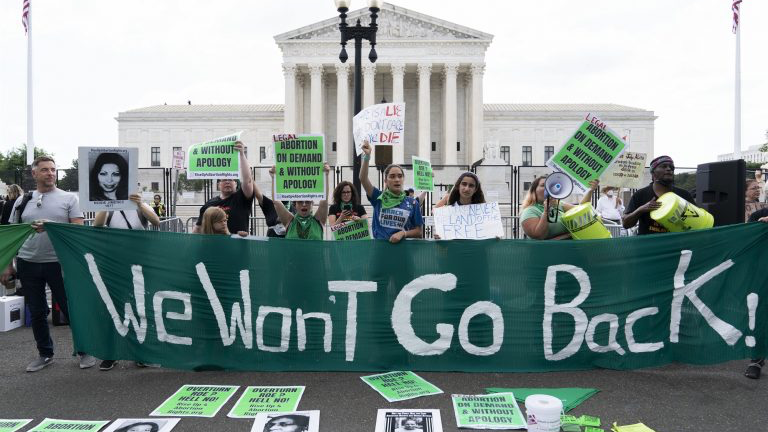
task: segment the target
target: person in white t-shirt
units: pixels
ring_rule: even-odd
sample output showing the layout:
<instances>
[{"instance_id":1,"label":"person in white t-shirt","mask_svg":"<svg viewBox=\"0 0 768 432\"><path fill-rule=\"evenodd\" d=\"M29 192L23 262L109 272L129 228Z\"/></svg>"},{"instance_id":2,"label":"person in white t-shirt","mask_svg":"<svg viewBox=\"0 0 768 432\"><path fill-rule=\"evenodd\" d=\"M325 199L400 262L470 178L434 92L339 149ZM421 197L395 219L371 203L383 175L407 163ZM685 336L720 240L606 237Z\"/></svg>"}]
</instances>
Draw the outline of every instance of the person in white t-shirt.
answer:
<instances>
[{"instance_id":1,"label":"person in white t-shirt","mask_svg":"<svg viewBox=\"0 0 768 432\"><path fill-rule=\"evenodd\" d=\"M596 211L604 220L608 220L620 224L622 217L625 208L621 200L618 196L619 189L611 186L605 186L602 191L602 196L597 200Z\"/></svg>"}]
</instances>

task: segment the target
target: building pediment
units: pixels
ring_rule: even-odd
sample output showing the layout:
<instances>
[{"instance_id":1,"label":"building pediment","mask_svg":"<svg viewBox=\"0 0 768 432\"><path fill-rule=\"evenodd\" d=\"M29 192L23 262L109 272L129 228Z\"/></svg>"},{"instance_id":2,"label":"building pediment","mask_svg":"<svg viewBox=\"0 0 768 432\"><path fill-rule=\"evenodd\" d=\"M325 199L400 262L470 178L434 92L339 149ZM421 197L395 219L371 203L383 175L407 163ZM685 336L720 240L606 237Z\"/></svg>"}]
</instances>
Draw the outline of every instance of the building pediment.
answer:
<instances>
[{"instance_id":1,"label":"building pediment","mask_svg":"<svg viewBox=\"0 0 768 432\"><path fill-rule=\"evenodd\" d=\"M377 32L377 41L396 41L400 42L411 41L417 42L432 41L483 42L491 43L493 35L456 24L390 4L384 2L377 21L379 28ZM337 42L340 38L338 26L340 18L336 17L275 36L275 41L279 44L287 42L324 41L333 41ZM370 21L370 12L366 7L348 13L347 23L354 26L359 18L362 25L368 25Z\"/></svg>"}]
</instances>

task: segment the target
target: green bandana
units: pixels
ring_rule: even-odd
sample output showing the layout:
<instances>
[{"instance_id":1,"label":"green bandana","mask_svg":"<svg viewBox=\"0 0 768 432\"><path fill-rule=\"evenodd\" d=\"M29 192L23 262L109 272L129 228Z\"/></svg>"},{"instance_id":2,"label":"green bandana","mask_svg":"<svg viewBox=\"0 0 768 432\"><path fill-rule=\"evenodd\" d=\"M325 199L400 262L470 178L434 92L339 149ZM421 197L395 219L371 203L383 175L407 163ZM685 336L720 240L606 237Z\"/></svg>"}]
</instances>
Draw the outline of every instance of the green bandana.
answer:
<instances>
[{"instance_id":1,"label":"green bandana","mask_svg":"<svg viewBox=\"0 0 768 432\"><path fill-rule=\"evenodd\" d=\"M312 214L306 217L303 217L297 214L292 221L289 226L285 237L291 239L322 240L323 238L323 232L321 227Z\"/></svg>"},{"instance_id":2,"label":"green bandana","mask_svg":"<svg viewBox=\"0 0 768 432\"><path fill-rule=\"evenodd\" d=\"M378 198L382 203L382 208L385 209L393 208L398 206L402 203L405 198L405 192L402 192L398 195L396 195L389 190L385 189Z\"/></svg>"}]
</instances>

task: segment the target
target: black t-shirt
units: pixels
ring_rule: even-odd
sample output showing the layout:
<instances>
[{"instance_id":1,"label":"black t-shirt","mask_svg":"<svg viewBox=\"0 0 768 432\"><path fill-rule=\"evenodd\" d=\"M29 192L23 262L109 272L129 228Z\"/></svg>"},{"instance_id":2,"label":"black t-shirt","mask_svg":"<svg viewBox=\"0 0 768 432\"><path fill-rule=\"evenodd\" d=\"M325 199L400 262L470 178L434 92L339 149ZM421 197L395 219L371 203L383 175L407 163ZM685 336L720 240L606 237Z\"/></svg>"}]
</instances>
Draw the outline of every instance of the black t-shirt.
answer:
<instances>
[{"instance_id":1,"label":"black t-shirt","mask_svg":"<svg viewBox=\"0 0 768 432\"><path fill-rule=\"evenodd\" d=\"M356 216L361 217L366 214L366 210L365 210L364 206L357 204L346 204L345 208L350 209L350 205L352 212L352 216ZM341 204L332 204L329 209L329 215L334 215L338 221L339 217L340 218L343 211Z\"/></svg>"},{"instance_id":2,"label":"black t-shirt","mask_svg":"<svg viewBox=\"0 0 768 432\"><path fill-rule=\"evenodd\" d=\"M249 218L251 213L253 198L247 199L242 190L238 189L237 191L225 199L223 199L219 196L212 198L201 207L198 219L196 225L200 227L205 210L210 207L219 207L227 213L228 217L227 227L231 234L240 231L249 231Z\"/></svg>"},{"instance_id":3,"label":"black t-shirt","mask_svg":"<svg viewBox=\"0 0 768 432\"><path fill-rule=\"evenodd\" d=\"M630 214L643 205L650 201L654 198L658 198L653 189L652 182L650 185L637 191L633 194L624 214ZM640 214L638 225L638 235L661 233L668 232L668 230L650 217L650 212ZM693 197L688 191L673 186L671 191L694 205L695 201Z\"/></svg>"},{"instance_id":4,"label":"black t-shirt","mask_svg":"<svg viewBox=\"0 0 768 432\"><path fill-rule=\"evenodd\" d=\"M751 214L748 220L748 222L757 222L760 218L768 216L768 207L757 210Z\"/></svg>"},{"instance_id":5,"label":"black t-shirt","mask_svg":"<svg viewBox=\"0 0 768 432\"><path fill-rule=\"evenodd\" d=\"M5 225L10 223L9 220L11 212L13 208L13 204L15 203L15 200L10 200L10 199L0 203L0 224Z\"/></svg>"},{"instance_id":6,"label":"black t-shirt","mask_svg":"<svg viewBox=\"0 0 768 432\"><path fill-rule=\"evenodd\" d=\"M274 228L277 225L281 225L274 203L269 197L263 196L260 206L265 217L265 222L268 227L267 233L267 237L285 237L285 227L283 227L282 234L277 234Z\"/></svg>"}]
</instances>

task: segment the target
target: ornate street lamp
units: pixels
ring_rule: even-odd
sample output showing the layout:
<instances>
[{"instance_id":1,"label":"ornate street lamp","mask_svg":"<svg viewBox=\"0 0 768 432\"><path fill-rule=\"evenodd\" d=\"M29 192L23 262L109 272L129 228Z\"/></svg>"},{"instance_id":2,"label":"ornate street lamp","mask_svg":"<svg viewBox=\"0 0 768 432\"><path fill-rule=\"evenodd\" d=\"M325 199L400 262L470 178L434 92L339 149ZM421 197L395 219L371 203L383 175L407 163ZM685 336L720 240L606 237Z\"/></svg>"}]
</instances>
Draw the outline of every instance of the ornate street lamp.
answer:
<instances>
[{"instance_id":1,"label":"ornate street lamp","mask_svg":"<svg viewBox=\"0 0 768 432\"><path fill-rule=\"evenodd\" d=\"M348 56L346 50L347 41L354 40L355 59L354 64L354 115L358 114L362 108L361 81L362 70L361 72L361 57L362 43L363 39L368 40L372 46L368 57L371 63L375 63L377 59L377 54L375 49L376 41L376 35L378 28L376 21L382 4L382 0L368 0L369 8L371 15L371 21L369 26L362 26L359 18L355 26L349 26L346 21L347 16L346 13L349 9L351 0L335 0L335 4L340 16L340 21L339 28L341 35L341 44L342 48L340 53L339 58L342 63L346 63ZM353 166L353 183L358 191L360 191L360 182L359 178L360 164L360 157L355 154Z\"/></svg>"}]
</instances>

